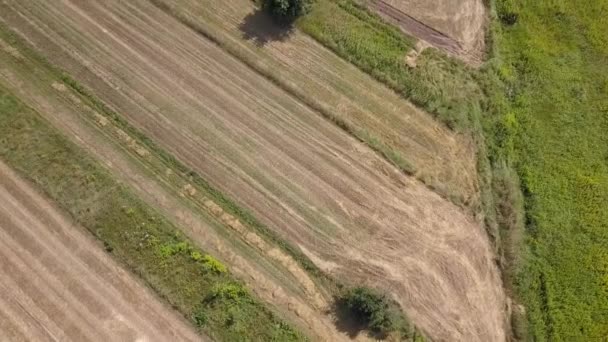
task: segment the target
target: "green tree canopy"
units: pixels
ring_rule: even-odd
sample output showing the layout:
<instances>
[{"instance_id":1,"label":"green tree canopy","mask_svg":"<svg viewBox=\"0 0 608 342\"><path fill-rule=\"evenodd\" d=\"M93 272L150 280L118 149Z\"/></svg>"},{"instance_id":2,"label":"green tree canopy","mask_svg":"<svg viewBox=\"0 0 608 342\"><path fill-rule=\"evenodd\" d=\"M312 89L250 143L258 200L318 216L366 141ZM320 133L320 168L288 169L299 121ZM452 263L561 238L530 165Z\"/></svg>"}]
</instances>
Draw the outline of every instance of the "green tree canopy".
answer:
<instances>
[{"instance_id":1,"label":"green tree canopy","mask_svg":"<svg viewBox=\"0 0 608 342\"><path fill-rule=\"evenodd\" d=\"M311 0L263 0L263 7L277 20L281 22L290 22L294 20L298 17L305 13L307 9L310 4Z\"/></svg>"}]
</instances>

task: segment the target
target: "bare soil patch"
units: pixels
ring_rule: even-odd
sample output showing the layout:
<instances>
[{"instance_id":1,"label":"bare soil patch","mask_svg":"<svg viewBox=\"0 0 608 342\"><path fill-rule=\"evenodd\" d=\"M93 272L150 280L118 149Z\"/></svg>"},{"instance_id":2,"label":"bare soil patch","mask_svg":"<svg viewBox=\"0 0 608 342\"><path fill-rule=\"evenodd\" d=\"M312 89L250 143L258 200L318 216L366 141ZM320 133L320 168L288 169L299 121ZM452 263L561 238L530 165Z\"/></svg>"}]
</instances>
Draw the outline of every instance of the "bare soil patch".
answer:
<instances>
[{"instance_id":1,"label":"bare soil patch","mask_svg":"<svg viewBox=\"0 0 608 342\"><path fill-rule=\"evenodd\" d=\"M216 186L250 209L270 227L294 244L302 246L317 259L337 265L330 273L356 283L379 287L391 293L418 326L436 340L485 341L504 340L504 297L499 276L484 230L476 221L414 179L406 176L369 149L212 43L144 1L64 2L49 4L43 1L11 2L0 14L3 19L27 35L50 59L70 72L136 126Z\"/></svg>"},{"instance_id":2,"label":"bare soil patch","mask_svg":"<svg viewBox=\"0 0 608 342\"><path fill-rule=\"evenodd\" d=\"M113 261L80 227L75 226L58 210L0 161L0 267L3 275L0 281L1 296L0 303L0 328L3 338L14 341L53 341L57 340L92 341L196 341L203 340L178 315L164 305Z\"/></svg>"},{"instance_id":3,"label":"bare soil patch","mask_svg":"<svg viewBox=\"0 0 608 342\"><path fill-rule=\"evenodd\" d=\"M398 26L405 32L432 45L475 65L479 65L483 60L485 45L486 10L482 0L435 0L431 1L425 0L367 0L368 6L390 22Z\"/></svg>"}]
</instances>

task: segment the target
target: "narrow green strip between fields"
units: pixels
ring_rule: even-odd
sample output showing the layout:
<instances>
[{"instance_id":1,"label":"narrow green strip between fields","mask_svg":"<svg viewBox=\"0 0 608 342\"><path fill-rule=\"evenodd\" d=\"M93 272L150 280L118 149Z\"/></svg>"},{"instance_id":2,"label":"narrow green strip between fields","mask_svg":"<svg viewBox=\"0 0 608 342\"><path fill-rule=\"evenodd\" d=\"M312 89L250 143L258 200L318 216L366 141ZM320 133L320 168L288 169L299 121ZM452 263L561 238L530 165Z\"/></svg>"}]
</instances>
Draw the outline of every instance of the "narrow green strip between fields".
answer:
<instances>
[{"instance_id":1,"label":"narrow green strip between fields","mask_svg":"<svg viewBox=\"0 0 608 342\"><path fill-rule=\"evenodd\" d=\"M80 149L58 133L34 111L27 107L5 89L0 87L0 158L34 183L71 215L77 223L85 227L103 243L107 251L145 280L148 284L203 332L214 339L227 341L244 340L267 340L290 341L305 340L303 336L277 317L246 290L220 262L196 248L170 223L132 194L129 190L112 179L110 174Z\"/></svg>"}]
</instances>

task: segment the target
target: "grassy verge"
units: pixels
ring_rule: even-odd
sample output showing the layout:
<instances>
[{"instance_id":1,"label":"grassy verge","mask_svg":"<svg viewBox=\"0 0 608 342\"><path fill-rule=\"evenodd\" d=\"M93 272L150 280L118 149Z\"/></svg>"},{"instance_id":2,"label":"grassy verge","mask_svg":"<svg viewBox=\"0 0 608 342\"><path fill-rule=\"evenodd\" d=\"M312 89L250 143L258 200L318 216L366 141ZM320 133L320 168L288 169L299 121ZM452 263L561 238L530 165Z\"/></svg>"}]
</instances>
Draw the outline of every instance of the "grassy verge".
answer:
<instances>
[{"instance_id":1,"label":"grassy verge","mask_svg":"<svg viewBox=\"0 0 608 342\"><path fill-rule=\"evenodd\" d=\"M59 134L37 114L4 89L0 87L0 157L12 167L36 184L72 216L80 224L85 227L103 243L107 251L141 277L174 307L210 337L220 340L305 340L303 336L285 323L250 294L231 274L224 266L212 257L197 249L172 225L112 178L109 173L81 150Z\"/></svg>"},{"instance_id":2,"label":"grassy verge","mask_svg":"<svg viewBox=\"0 0 608 342\"><path fill-rule=\"evenodd\" d=\"M516 279L517 288L526 306L529 326L528 338L538 341L600 341L608 336L608 136L608 23L605 18L608 13L608 4L603 1L579 3L565 1L543 2L524 0L499 0L497 4L497 16L502 22L496 36L501 64L499 71L506 85L507 110L502 113L502 123L495 131L500 138L500 148L517 166L525 196L527 232L525 240L528 251Z\"/></svg>"},{"instance_id":3,"label":"grassy verge","mask_svg":"<svg viewBox=\"0 0 608 342\"><path fill-rule=\"evenodd\" d=\"M607 4L600 1L581 4L565 1L543 2L527 0L499 0L495 2L495 17L491 39L493 58L479 71L472 70L429 52L417 69L407 69L397 54L406 44L395 44L391 38L368 41L379 32L363 24L367 17L356 13L362 10L346 0L319 0L312 12L298 22L300 28L350 61L457 129L468 128L488 145L480 159L480 176L494 195L484 196L490 225L500 229L496 242L503 259L503 273L507 290L526 305L526 319L521 319L522 310L515 308L513 319L515 338L536 340L593 341L604 339L608 334L608 199L608 41Z\"/></svg>"}]
</instances>

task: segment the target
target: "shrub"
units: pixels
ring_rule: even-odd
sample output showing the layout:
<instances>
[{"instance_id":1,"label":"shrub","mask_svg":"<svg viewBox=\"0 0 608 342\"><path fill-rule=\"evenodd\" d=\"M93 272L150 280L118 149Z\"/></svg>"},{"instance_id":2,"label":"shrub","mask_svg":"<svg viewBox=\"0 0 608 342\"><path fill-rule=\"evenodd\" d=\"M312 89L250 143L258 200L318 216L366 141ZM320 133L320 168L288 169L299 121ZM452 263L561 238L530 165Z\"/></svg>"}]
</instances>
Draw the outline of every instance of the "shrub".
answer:
<instances>
[{"instance_id":1,"label":"shrub","mask_svg":"<svg viewBox=\"0 0 608 342\"><path fill-rule=\"evenodd\" d=\"M160 245L159 252L163 257L167 257L175 255L179 253L185 252L192 248L190 246L187 242L181 241L183 242L179 242Z\"/></svg>"},{"instance_id":2,"label":"shrub","mask_svg":"<svg viewBox=\"0 0 608 342\"><path fill-rule=\"evenodd\" d=\"M201 259L201 261L205 270L213 272L219 274L228 272L227 271L227 269L225 265L224 265L219 261L213 257L209 255L204 255Z\"/></svg>"},{"instance_id":3,"label":"shrub","mask_svg":"<svg viewBox=\"0 0 608 342\"><path fill-rule=\"evenodd\" d=\"M210 294L207 298L207 302L225 301L225 300L237 302L242 299L249 298L249 296L246 290L241 284L233 282L228 282L230 283L218 284L213 287Z\"/></svg>"},{"instance_id":4,"label":"shrub","mask_svg":"<svg viewBox=\"0 0 608 342\"><path fill-rule=\"evenodd\" d=\"M368 288L362 287L357 287L347 292L343 297L342 300L346 306L356 319L366 326L370 330L377 333L387 334L397 330L397 317L391 312L387 298Z\"/></svg>"},{"instance_id":5,"label":"shrub","mask_svg":"<svg viewBox=\"0 0 608 342\"><path fill-rule=\"evenodd\" d=\"M512 12L508 12L506 13L502 13L499 15L500 19L505 25L510 26L511 26L517 23L519 17L518 13Z\"/></svg>"},{"instance_id":6,"label":"shrub","mask_svg":"<svg viewBox=\"0 0 608 342\"><path fill-rule=\"evenodd\" d=\"M309 7L311 0L263 0L263 8L267 10L276 20L284 23L287 22L292 22L300 16L306 13Z\"/></svg>"}]
</instances>

